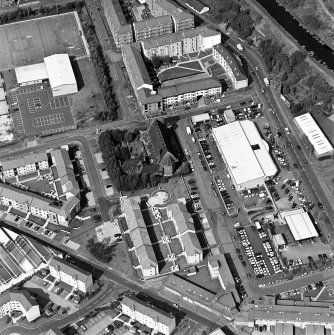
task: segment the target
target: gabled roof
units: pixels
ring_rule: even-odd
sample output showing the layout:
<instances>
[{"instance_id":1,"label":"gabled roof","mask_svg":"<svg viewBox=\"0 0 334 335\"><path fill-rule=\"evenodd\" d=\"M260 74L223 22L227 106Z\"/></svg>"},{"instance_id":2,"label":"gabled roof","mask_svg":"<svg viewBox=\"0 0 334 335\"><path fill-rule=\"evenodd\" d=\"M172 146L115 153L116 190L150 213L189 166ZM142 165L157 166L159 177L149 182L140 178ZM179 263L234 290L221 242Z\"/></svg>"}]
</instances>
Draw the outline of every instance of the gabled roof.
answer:
<instances>
[{"instance_id":1,"label":"gabled roof","mask_svg":"<svg viewBox=\"0 0 334 335\"><path fill-rule=\"evenodd\" d=\"M159 17L154 17L144 20L133 23L134 30L153 29L158 27L162 25L168 25L168 24L172 25L172 20L171 16L167 15Z\"/></svg>"},{"instance_id":2,"label":"gabled roof","mask_svg":"<svg viewBox=\"0 0 334 335\"><path fill-rule=\"evenodd\" d=\"M125 296L121 302L121 304L131 308L133 311L137 311L142 314L148 316L157 321L167 326L170 330L174 329L176 325L174 316L155 306L151 305L147 302L145 302L133 296L129 297L130 296Z\"/></svg>"},{"instance_id":3,"label":"gabled roof","mask_svg":"<svg viewBox=\"0 0 334 335\"><path fill-rule=\"evenodd\" d=\"M63 272L70 276L74 277L83 282L85 282L91 278L92 277L91 273L75 265L69 263L59 258L53 258L50 261L48 266L58 269Z\"/></svg>"},{"instance_id":4,"label":"gabled roof","mask_svg":"<svg viewBox=\"0 0 334 335\"><path fill-rule=\"evenodd\" d=\"M25 311L29 311L32 307L38 305L35 299L33 299L30 293L26 290L17 290L11 289L9 290L4 292L0 297L0 306L2 306L9 302L14 301L19 301L24 309Z\"/></svg>"}]
</instances>

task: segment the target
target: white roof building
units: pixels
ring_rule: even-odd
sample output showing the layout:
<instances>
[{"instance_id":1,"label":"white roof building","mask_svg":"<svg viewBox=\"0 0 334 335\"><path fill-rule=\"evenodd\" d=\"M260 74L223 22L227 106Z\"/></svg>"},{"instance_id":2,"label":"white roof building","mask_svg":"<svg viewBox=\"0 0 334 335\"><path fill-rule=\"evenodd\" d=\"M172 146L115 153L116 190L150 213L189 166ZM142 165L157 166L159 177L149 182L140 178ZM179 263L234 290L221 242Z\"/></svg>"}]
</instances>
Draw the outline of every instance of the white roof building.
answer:
<instances>
[{"instance_id":1,"label":"white roof building","mask_svg":"<svg viewBox=\"0 0 334 335\"><path fill-rule=\"evenodd\" d=\"M203 113L205 114L201 114L192 116L192 122L195 126L198 123L203 122L210 121L210 117L208 113Z\"/></svg>"},{"instance_id":2,"label":"white roof building","mask_svg":"<svg viewBox=\"0 0 334 335\"><path fill-rule=\"evenodd\" d=\"M273 176L277 173L277 169L269 153L269 146L261 137L256 127L253 122L248 120L233 122L213 129L212 133L221 154L227 166L236 187L240 189L256 187L263 184L266 178Z\"/></svg>"},{"instance_id":3,"label":"white roof building","mask_svg":"<svg viewBox=\"0 0 334 335\"><path fill-rule=\"evenodd\" d=\"M291 215L285 215L284 219L285 219L293 236L296 241L302 240L314 237L318 237L318 234L307 212L297 213L293 213L292 211Z\"/></svg>"},{"instance_id":4,"label":"white roof building","mask_svg":"<svg viewBox=\"0 0 334 335\"><path fill-rule=\"evenodd\" d=\"M48 73L46 67L44 63L39 63L37 64L23 66L15 68L15 72L18 84L23 86L24 85L30 85L32 84L41 82L41 81L49 78Z\"/></svg>"},{"instance_id":5,"label":"white roof building","mask_svg":"<svg viewBox=\"0 0 334 335\"><path fill-rule=\"evenodd\" d=\"M319 127L310 113L307 113L294 118L295 122L299 128L305 135L313 146L315 155L318 158L323 156L332 154L334 149Z\"/></svg>"},{"instance_id":6,"label":"white roof building","mask_svg":"<svg viewBox=\"0 0 334 335\"><path fill-rule=\"evenodd\" d=\"M54 54L54 55L44 58L44 61L48 74L50 85L54 96L64 95L78 92L77 84L68 54Z\"/></svg>"}]
</instances>

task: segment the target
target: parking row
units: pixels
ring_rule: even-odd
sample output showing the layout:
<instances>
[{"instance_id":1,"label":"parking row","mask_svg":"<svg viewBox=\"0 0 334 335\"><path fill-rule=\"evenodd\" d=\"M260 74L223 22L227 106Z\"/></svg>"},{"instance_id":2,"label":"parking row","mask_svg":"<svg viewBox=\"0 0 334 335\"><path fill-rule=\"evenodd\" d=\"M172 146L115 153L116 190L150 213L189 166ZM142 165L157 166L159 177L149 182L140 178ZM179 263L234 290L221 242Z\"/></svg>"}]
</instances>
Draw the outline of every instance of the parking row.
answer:
<instances>
[{"instance_id":1,"label":"parking row","mask_svg":"<svg viewBox=\"0 0 334 335\"><path fill-rule=\"evenodd\" d=\"M240 227L237 231L241 239L241 242L244 248L250 264L256 277L260 278L271 275L270 274L270 273L265 261L265 260L261 252L254 253L253 247L251 245L249 241L248 236L245 229L241 228Z\"/></svg>"},{"instance_id":2,"label":"parking row","mask_svg":"<svg viewBox=\"0 0 334 335\"><path fill-rule=\"evenodd\" d=\"M263 244L263 246L271 264L273 268L275 274L282 272L282 269L280 263L273 250L272 246L271 246L269 241L264 241Z\"/></svg>"}]
</instances>

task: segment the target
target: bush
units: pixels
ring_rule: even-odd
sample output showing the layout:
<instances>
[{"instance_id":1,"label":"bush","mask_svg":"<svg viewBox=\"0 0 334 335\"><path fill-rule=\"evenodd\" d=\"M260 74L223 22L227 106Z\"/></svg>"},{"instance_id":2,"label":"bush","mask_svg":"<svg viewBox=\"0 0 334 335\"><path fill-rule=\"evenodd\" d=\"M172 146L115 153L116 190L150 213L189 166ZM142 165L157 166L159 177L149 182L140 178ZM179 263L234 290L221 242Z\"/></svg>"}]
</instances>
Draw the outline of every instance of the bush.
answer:
<instances>
[{"instance_id":1,"label":"bush","mask_svg":"<svg viewBox=\"0 0 334 335\"><path fill-rule=\"evenodd\" d=\"M105 263L109 263L112 259L114 255L114 251L116 250L116 244L108 246L100 242L95 243L93 238L92 238L87 241L86 249L96 258L100 260Z\"/></svg>"}]
</instances>

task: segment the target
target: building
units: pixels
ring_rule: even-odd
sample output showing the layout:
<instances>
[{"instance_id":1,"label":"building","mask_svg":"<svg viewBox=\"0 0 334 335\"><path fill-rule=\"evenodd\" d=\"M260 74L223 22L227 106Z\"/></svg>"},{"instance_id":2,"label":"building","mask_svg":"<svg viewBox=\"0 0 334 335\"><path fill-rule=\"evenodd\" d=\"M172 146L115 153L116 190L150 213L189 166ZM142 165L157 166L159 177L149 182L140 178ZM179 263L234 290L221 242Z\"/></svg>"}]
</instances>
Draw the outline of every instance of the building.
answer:
<instances>
[{"instance_id":1,"label":"building","mask_svg":"<svg viewBox=\"0 0 334 335\"><path fill-rule=\"evenodd\" d=\"M332 146L310 113L307 113L294 118L295 123L300 131L305 135L314 150L314 154L318 159L322 157L328 156L333 154L333 148Z\"/></svg>"},{"instance_id":2,"label":"building","mask_svg":"<svg viewBox=\"0 0 334 335\"><path fill-rule=\"evenodd\" d=\"M275 327L275 335L294 335L294 325L289 323L285 324L286 323L277 323Z\"/></svg>"},{"instance_id":3,"label":"building","mask_svg":"<svg viewBox=\"0 0 334 335\"><path fill-rule=\"evenodd\" d=\"M145 145L147 153L150 158L152 164L159 164L163 170L164 176L171 176L174 174L178 160L173 153L176 151L172 144L170 140L170 136L164 124L157 120L154 120L147 131L147 136L141 136L141 139Z\"/></svg>"},{"instance_id":4,"label":"building","mask_svg":"<svg viewBox=\"0 0 334 335\"><path fill-rule=\"evenodd\" d=\"M54 55L44 58L44 62L48 73L49 81L51 87L52 93L54 97L76 93L78 92L77 84L68 54L54 54Z\"/></svg>"},{"instance_id":5,"label":"building","mask_svg":"<svg viewBox=\"0 0 334 335\"><path fill-rule=\"evenodd\" d=\"M180 206L183 206L180 202L176 204L168 204L167 209L167 213L168 217L172 219L175 225L176 230L183 250L183 254L185 258L188 265L195 265L203 261L203 252L197 236L192 218L190 213L181 210ZM186 207L184 202L183 207Z\"/></svg>"},{"instance_id":6,"label":"building","mask_svg":"<svg viewBox=\"0 0 334 335\"><path fill-rule=\"evenodd\" d=\"M155 17L134 23L133 24L134 35L136 42L151 38L155 38L160 36L167 35L173 33L173 24L171 16L165 15L167 16Z\"/></svg>"},{"instance_id":7,"label":"building","mask_svg":"<svg viewBox=\"0 0 334 335\"><path fill-rule=\"evenodd\" d=\"M92 275L91 273L80 268L61 259L57 258L52 258L49 263L50 275L54 277L59 281L65 282L67 284L71 286L75 289L81 291L85 293L92 287L93 283Z\"/></svg>"},{"instance_id":8,"label":"building","mask_svg":"<svg viewBox=\"0 0 334 335\"><path fill-rule=\"evenodd\" d=\"M287 244L286 240L283 234L276 234L272 236L272 241L275 248L278 251L285 248Z\"/></svg>"},{"instance_id":9,"label":"building","mask_svg":"<svg viewBox=\"0 0 334 335\"><path fill-rule=\"evenodd\" d=\"M134 41L132 27L126 20L119 2L119 0L104 0L102 1L104 12L108 25L110 29L115 43L118 48L122 45L131 43Z\"/></svg>"},{"instance_id":10,"label":"building","mask_svg":"<svg viewBox=\"0 0 334 335\"><path fill-rule=\"evenodd\" d=\"M288 335L292 334L293 327L289 326L290 325L305 329L310 325L309 331L312 330L312 326L316 326L313 330L319 331L319 326L331 330L334 325L334 312L332 303L320 302L313 302L301 301L290 303L290 301L278 300L276 301L275 297L262 297L261 300L255 300L254 303L249 303L247 307L240 313L236 316L234 321L236 325L245 325L249 327L261 326L266 325L267 327L272 326L278 326L278 334ZM285 328L289 331L287 333L283 332Z\"/></svg>"},{"instance_id":11,"label":"building","mask_svg":"<svg viewBox=\"0 0 334 335\"><path fill-rule=\"evenodd\" d=\"M319 236L310 217L308 213L301 208L296 210L287 211L283 213L281 213L281 217L285 219L286 223L287 223L295 241L298 241L308 239Z\"/></svg>"},{"instance_id":12,"label":"building","mask_svg":"<svg viewBox=\"0 0 334 335\"><path fill-rule=\"evenodd\" d=\"M235 115L232 109L228 109L224 111L223 115L226 122L226 123L230 123L235 121L236 119Z\"/></svg>"},{"instance_id":13,"label":"building","mask_svg":"<svg viewBox=\"0 0 334 335\"><path fill-rule=\"evenodd\" d=\"M205 310L215 314L221 316L221 313L234 310L236 307L235 301L232 293L228 292L217 295L211 291L207 290L203 287L199 286L194 283L176 275L170 275L164 282L163 286L166 291L175 295L178 299L182 299L192 305L196 308L198 307Z\"/></svg>"},{"instance_id":14,"label":"building","mask_svg":"<svg viewBox=\"0 0 334 335\"><path fill-rule=\"evenodd\" d=\"M228 169L230 175L237 189L247 189L263 185L266 179L273 176L277 173L277 169L269 153L269 146L262 138L253 122L246 120L244 121L236 121L213 129L212 133L217 145L219 151Z\"/></svg>"},{"instance_id":15,"label":"building","mask_svg":"<svg viewBox=\"0 0 334 335\"><path fill-rule=\"evenodd\" d=\"M138 265L134 267L137 268L141 271L143 278L148 278L153 277L159 274L158 262L149 237L146 226L139 205L139 199L135 198L127 198L123 197L121 200L121 206L122 212L126 220L130 237L133 245L134 246L129 249L134 251L138 260Z\"/></svg>"},{"instance_id":16,"label":"building","mask_svg":"<svg viewBox=\"0 0 334 335\"><path fill-rule=\"evenodd\" d=\"M26 219L31 215L44 219L49 222L54 224L58 224L66 226L73 220L80 207L80 200L74 196L67 201L64 201L53 199L15 187L11 185L2 183L0 186L0 202L2 205L10 207L27 214Z\"/></svg>"},{"instance_id":17,"label":"building","mask_svg":"<svg viewBox=\"0 0 334 335\"><path fill-rule=\"evenodd\" d=\"M124 64L126 69L140 107L143 114L154 113L162 111L162 99L160 95L156 93L153 89L153 85L143 59L141 55L140 51L133 46L129 45L122 45L122 53Z\"/></svg>"},{"instance_id":18,"label":"building","mask_svg":"<svg viewBox=\"0 0 334 335\"><path fill-rule=\"evenodd\" d=\"M17 312L21 314L21 317L25 317L29 323L38 318L41 315L39 306L36 301L27 290L11 290L5 291L0 297L0 319L6 315L11 316L12 312Z\"/></svg>"},{"instance_id":19,"label":"building","mask_svg":"<svg viewBox=\"0 0 334 335\"><path fill-rule=\"evenodd\" d=\"M203 26L196 28L183 31L177 31L176 33L166 36L162 36L146 40L141 42L143 54L148 58L151 59L155 56L167 56L171 57L180 56L186 53L192 53L211 49L213 46L221 43L221 33L207 26Z\"/></svg>"},{"instance_id":20,"label":"building","mask_svg":"<svg viewBox=\"0 0 334 335\"><path fill-rule=\"evenodd\" d=\"M161 16L168 15L172 16L174 27L174 31L184 30L194 28L194 17L193 15L181 10L177 5L169 0L145 0L151 13L155 17Z\"/></svg>"},{"instance_id":21,"label":"building","mask_svg":"<svg viewBox=\"0 0 334 335\"><path fill-rule=\"evenodd\" d=\"M238 63L234 56L225 49L221 44L217 44L212 47L213 53L213 57L216 61L218 63L222 66L231 80L234 89L239 89L244 88L248 86L248 79L242 72L241 68Z\"/></svg>"},{"instance_id":22,"label":"building","mask_svg":"<svg viewBox=\"0 0 334 335\"><path fill-rule=\"evenodd\" d=\"M176 323L174 315L168 313L163 310L156 307L133 296L125 296L121 302L121 309L123 314L127 315L140 323L145 325L150 328L155 332L167 335L170 335L176 327Z\"/></svg>"},{"instance_id":23,"label":"building","mask_svg":"<svg viewBox=\"0 0 334 335\"><path fill-rule=\"evenodd\" d=\"M16 176L19 176L31 173L40 170L49 169L48 157L47 153L36 153L38 154L33 154L25 156L15 159L9 160L2 162L2 172L5 178L12 178Z\"/></svg>"},{"instance_id":24,"label":"building","mask_svg":"<svg viewBox=\"0 0 334 335\"><path fill-rule=\"evenodd\" d=\"M218 279L221 287L226 291L231 291L235 290L235 281L233 277L229 267L223 254L217 254L219 255L209 256L208 259L208 267L211 279Z\"/></svg>"},{"instance_id":25,"label":"building","mask_svg":"<svg viewBox=\"0 0 334 335\"><path fill-rule=\"evenodd\" d=\"M211 9L208 6L204 5L201 1L197 0L186 0L185 4L190 8L199 14L203 14L209 11Z\"/></svg>"},{"instance_id":26,"label":"building","mask_svg":"<svg viewBox=\"0 0 334 335\"><path fill-rule=\"evenodd\" d=\"M190 105L197 104L200 98L209 99L216 99L221 97L222 91L222 87L219 81L210 77L202 79L194 80L189 82L189 78L185 76L179 83L172 86L166 87L162 87L158 90L163 100L163 109L166 110L171 109L185 105Z\"/></svg>"},{"instance_id":27,"label":"building","mask_svg":"<svg viewBox=\"0 0 334 335\"><path fill-rule=\"evenodd\" d=\"M50 84L53 96L58 96L76 93L78 92L77 84L68 54L55 54L44 58L44 63L31 65L15 68L15 70L18 86L24 86L39 83L48 80Z\"/></svg>"}]
</instances>

